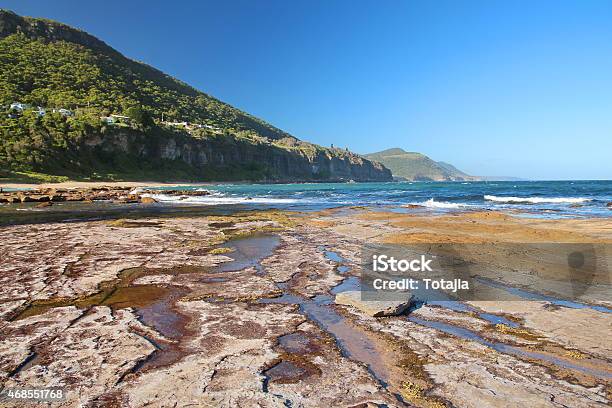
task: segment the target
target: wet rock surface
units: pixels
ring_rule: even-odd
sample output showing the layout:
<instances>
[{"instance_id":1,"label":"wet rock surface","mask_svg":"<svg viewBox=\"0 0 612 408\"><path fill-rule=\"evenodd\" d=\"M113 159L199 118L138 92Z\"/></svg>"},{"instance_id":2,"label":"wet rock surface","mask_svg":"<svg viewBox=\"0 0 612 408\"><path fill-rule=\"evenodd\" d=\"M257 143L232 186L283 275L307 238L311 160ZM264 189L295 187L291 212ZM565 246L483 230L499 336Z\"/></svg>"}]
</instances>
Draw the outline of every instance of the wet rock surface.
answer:
<instances>
[{"instance_id":1,"label":"wet rock surface","mask_svg":"<svg viewBox=\"0 0 612 408\"><path fill-rule=\"evenodd\" d=\"M599 310L552 307L546 302L472 303L453 308L442 305L425 305L406 314L405 304L381 307L386 317L380 318L354 303L335 304L334 297L353 299L358 282L361 248L366 239L383 239L405 228L387 219L370 220L332 211L315 214L290 214L274 211L248 212L221 215L110 220L1 227L0 270L0 383L3 387L50 386L65 387L69 392L63 407L98 406L256 406L271 407L376 406L465 407L544 406L601 407L610 405L611 354L605 338L612 316Z\"/></svg>"},{"instance_id":2,"label":"wet rock surface","mask_svg":"<svg viewBox=\"0 0 612 408\"><path fill-rule=\"evenodd\" d=\"M0 300L5 335L0 345L2 386L43 385L65 387L71 392L64 406L96 406L108 404L139 406L197 405L234 406L237 400L273 407L292 401L314 405L355 405L371 403L392 405L398 400L369 374L367 367L344 357L332 337L311 324L295 305L259 304L256 300L281 296L277 283L295 278L294 292L308 294L328 290L342 280L318 249L301 236L287 229L286 220L275 216L247 214L243 216L188 219L145 219L14 226L3 228L9 238L3 242L0 278L4 286ZM310 337L301 352L278 339L298 331ZM285 367L297 367L300 378L277 381L273 374ZM282 264L279 249L299 245L289 265ZM314 287L308 283L313 272L322 278ZM316 267L317 261L326 266L322 269ZM43 230L46 240L38 240ZM228 246L229 252L217 250Z\"/></svg>"}]
</instances>

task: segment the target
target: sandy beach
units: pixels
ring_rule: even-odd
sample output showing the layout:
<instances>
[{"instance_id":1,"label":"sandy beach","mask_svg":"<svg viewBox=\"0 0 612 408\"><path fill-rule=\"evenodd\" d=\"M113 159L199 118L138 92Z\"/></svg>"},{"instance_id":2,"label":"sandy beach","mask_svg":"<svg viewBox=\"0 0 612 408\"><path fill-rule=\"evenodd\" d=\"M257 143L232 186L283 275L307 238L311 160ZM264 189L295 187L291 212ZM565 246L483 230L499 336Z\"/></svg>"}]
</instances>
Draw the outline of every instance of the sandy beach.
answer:
<instances>
[{"instance_id":1,"label":"sandy beach","mask_svg":"<svg viewBox=\"0 0 612 408\"><path fill-rule=\"evenodd\" d=\"M138 216L66 223L23 224L2 227L0 307L3 337L0 347L1 384L5 387L52 384L69 389L67 400L57 406L236 406L236 401L249 401L250 406L334 406L505 407L520 401L526 406L608 407L612 374L607 336L612 323L611 304L595 297L581 300L583 308L556 306L553 293L548 301L525 300L461 302L462 309L426 304L399 316L375 318L355 307L337 304L334 296L357 286L364 243L479 242L545 242L612 243L612 227L607 219L537 220L490 212L468 212L437 216L416 213L401 214L356 208L303 213L273 210L211 215ZM487 257L503 262L503 255L488 247ZM513 276L496 276L501 282Z\"/></svg>"}]
</instances>

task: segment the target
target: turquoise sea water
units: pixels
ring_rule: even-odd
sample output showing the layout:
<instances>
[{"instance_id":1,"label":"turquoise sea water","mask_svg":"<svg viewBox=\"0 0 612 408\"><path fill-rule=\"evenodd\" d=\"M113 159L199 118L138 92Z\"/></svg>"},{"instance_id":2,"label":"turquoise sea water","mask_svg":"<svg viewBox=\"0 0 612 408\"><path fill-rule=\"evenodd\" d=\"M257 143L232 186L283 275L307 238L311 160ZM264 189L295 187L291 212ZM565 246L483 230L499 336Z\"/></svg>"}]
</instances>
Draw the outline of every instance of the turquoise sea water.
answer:
<instances>
[{"instance_id":1,"label":"turquoise sea water","mask_svg":"<svg viewBox=\"0 0 612 408\"><path fill-rule=\"evenodd\" d=\"M443 212L487 209L518 211L526 216L561 217L583 216L611 217L612 211L606 205L612 201L612 181L501 181L497 182L429 182L343 183L262 184L233 184L198 187L180 187L186 189L206 189L213 193L207 196L179 198L175 196L157 195L157 199L167 204L238 205L306 210L348 206L365 206L379 208L390 208L395 211L409 211L405 206L412 204L420 206L409 210Z\"/></svg>"}]
</instances>

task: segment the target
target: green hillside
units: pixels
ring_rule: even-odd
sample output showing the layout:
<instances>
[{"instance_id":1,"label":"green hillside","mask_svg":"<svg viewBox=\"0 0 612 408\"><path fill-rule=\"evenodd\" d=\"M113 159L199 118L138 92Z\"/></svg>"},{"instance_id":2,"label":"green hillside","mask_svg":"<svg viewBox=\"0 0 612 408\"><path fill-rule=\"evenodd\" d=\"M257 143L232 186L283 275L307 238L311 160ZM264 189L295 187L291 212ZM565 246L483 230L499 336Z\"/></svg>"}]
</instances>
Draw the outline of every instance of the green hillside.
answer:
<instances>
[{"instance_id":1,"label":"green hillside","mask_svg":"<svg viewBox=\"0 0 612 408\"><path fill-rule=\"evenodd\" d=\"M443 181L478 180L478 177L468 175L450 164L442 162L437 162L420 153L412 152L407 152L400 148L393 148L379 152L365 155L366 158L380 162L386 167L390 169L394 177L408 180L427 181Z\"/></svg>"},{"instance_id":2,"label":"green hillside","mask_svg":"<svg viewBox=\"0 0 612 408\"><path fill-rule=\"evenodd\" d=\"M18 101L46 107L74 109L78 107L95 107L112 112L122 112L133 106L142 106L152 117L160 118L163 112L166 120L206 123L222 128L230 128L238 130L251 130L264 137L279 138L289 135L257 118L253 117L147 65L128 59L101 41L83 32L53 21L21 17L0 9L0 56L2 54L0 76L0 104L5 105Z\"/></svg>"},{"instance_id":3,"label":"green hillside","mask_svg":"<svg viewBox=\"0 0 612 408\"><path fill-rule=\"evenodd\" d=\"M135 179L139 178L212 180L217 179L294 179L298 180L355 179L390 179L390 173L381 166L352 153L337 149L328 149L302 141L260 119L253 117L150 66L131 60L91 35L54 21L19 16L9 11L0 10L0 161L0 173L40 173L73 178L94 178ZM14 102L25 104L26 109L10 109ZM189 123L186 127L177 123Z\"/></svg>"}]
</instances>

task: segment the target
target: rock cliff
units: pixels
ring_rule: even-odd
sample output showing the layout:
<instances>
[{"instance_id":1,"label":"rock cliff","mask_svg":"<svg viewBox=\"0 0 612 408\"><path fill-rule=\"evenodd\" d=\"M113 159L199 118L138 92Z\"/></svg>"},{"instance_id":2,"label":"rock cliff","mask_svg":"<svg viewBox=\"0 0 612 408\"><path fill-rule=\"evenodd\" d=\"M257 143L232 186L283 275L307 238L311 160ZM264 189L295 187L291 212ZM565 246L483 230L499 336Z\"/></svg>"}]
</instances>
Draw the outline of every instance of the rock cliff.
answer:
<instances>
[{"instance_id":1,"label":"rock cliff","mask_svg":"<svg viewBox=\"0 0 612 408\"><path fill-rule=\"evenodd\" d=\"M112 157L137 162L159 163L170 167L178 162L189 166L190 173L195 179L212 180L235 179L251 179L276 182L289 181L387 181L392 179L391 172L379 163L370 161L356 154L338 149L290 147L268 142L255 143L251 140L235 138L230 136L217 138L199 139L180 134L166 134L151 138L150 134L129 130L125 130L103 135L93 135L86 137L80 149L83 157ZM172 179L171 170L167 178Z\"/></svg>"}]
</instances>

